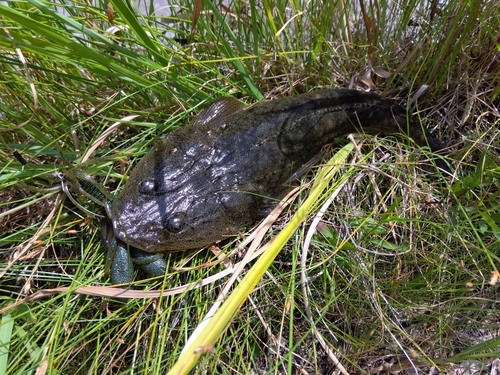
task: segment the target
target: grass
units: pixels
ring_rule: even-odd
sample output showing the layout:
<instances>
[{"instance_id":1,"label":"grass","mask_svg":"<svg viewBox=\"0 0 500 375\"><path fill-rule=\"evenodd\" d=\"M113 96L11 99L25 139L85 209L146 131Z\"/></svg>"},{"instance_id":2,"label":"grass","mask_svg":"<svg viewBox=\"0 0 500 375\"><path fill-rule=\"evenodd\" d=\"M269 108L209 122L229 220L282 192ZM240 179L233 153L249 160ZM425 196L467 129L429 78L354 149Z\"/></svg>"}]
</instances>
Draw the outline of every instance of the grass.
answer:
<instances>
[{"instance_id":1,"label":"grass","mask_svg":"<svg viewBox=\"0 0 500 375\"><path fill-rule=\"evenodd\" d=\"M0 311L0 374L56 373L163 373L192 363L196 373L332 373L335 368L353 375L391 372L469 374L498 370L500 355L498 285L500 223L499 186L499 89L500 85L499 6L494 2L452 2L442 5L413 1L396 4L382 0L348 6L343 1L231 2L225 9L205 0L194 29L189 16L199 3L179 3L171 17L156 17L153 8L139 16L124 1L56 3L34 0L0 3L0 205ZM235 299L241 288L237 276L234 292L217 312L229 322L218 340L197 343L190 359L178 361L189 339L228 281L228 276L199 288L172 295L168 290L224 272L228 266L210 251L190 252L167 257L170 272L162 279L136 280L133 292L157 291L155 298L120 298L109 287L109 275L99 233L99 221L82 212L52 186L58 185L57 173L87 172L114 194L120 191L133 164L147 152L154 140L183 125L214 98L231 95L247 103L310 91L318 87L351 87L388 93L406 106L447 145L456 175L448 180L420 168L423 151L391 138L369 137L355 138L356 145L322 192L317 190L331 154L302 179L298 195L262 236L264 243L282 232L292 237L284 245L262 255L268 264L250 263L244 270L253 283ZM290 230L291 216L305 207L308 219ZM236 249L241 238L218 244L226 254ZM80 204L96 213L100 206L80 196ZM228 261L236 265L250 250L234 252ZM318 193L316 207L303 206L309 195ZM28 162L24 165L11 155L16 151ZM245 305L237 303L252 290ZM111 127L108 137L99 137Z\"/></svg>"}]
</instances>

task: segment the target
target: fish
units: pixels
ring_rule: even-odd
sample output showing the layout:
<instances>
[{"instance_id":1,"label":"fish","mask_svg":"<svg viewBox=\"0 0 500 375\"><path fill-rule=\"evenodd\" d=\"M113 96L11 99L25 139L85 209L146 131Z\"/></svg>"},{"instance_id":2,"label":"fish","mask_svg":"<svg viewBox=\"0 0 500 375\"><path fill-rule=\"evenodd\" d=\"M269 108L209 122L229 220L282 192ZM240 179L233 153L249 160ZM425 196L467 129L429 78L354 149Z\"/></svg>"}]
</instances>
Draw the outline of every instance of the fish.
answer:
<instances>
[{"instance_id":1,"label":"fish","mask_svg":"<svg viewBox=\"0 0 500 375\"><path fill-rule=\"evenodd\" d=\"M202 110L192 123L169 133L153 145L151 149L134 168L122 193L113 203L110 214L115 237L127 244L148 253L164 253L202 248L239 233L245 228L258 220L260 210L266 201L280 199L290 190L290 182L310 166L310 162L325 145L334 143L335 139L353 133L380 134L401 134L410 137L415 143L436 153L444 147L439 141L425 132L417 121L409 116L407 110L393 101L375 94L346 89L328 89L272 100L263 100L247 107L232 97L221 98Z\"/></svg>"}]
</instances>

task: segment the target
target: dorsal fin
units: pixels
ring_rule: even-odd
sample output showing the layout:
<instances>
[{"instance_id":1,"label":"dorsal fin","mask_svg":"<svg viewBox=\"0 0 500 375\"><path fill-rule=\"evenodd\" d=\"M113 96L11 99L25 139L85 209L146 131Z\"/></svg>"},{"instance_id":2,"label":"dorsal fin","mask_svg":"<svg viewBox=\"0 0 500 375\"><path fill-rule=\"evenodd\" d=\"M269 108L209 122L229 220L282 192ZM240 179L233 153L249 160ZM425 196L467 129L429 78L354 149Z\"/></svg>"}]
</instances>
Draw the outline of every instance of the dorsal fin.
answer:
<instances>
[{"instance_id":1,"label":"dorsal fin","mask_svg":"<svg viewBox=\"0 0 500 375\"><path fill-rule=\"evenodd\" d=\"M224 121L228 117L238 111L239 111L246 107L240 102L236 99L232 97L225 97L220 99L219 99L203 109L194 119L192 125L195 126L200 126L209 123L213 121Z\"/></svg>"}]
</instances>

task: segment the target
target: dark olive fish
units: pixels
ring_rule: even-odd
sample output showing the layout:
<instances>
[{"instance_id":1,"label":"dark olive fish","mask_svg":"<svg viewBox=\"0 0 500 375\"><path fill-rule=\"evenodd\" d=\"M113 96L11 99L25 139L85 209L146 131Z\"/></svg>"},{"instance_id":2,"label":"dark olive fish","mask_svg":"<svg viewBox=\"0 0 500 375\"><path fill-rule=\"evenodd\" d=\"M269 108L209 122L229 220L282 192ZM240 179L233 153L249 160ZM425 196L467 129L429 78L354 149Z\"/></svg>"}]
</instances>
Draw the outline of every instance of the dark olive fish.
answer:
<instances>
[{"instance_id":1,"label":"dark olive fish","mask_svg":"<svg viewBox=\"0 0 500 375\"><path fill-rule=\"evenodd\" d=\"M429 146L432 151L439 151L443 147L437 140L424 133L418 124L408 118L405 108L375 94L349 90L323 90L276 100L262 101L246 108L232 97L217 101L202 111L193 123L169 134L155 144L149 153L135 167L121 196L114 202L111 217L116 237L130 245L150 253L177 251L203 247L232 235L236 235L244 228L255 221L265 198L281 198L286 191L288 182L325 145L333 142L335 138L355 132L372 134L407 133L419 146Z\"/></svg>"}]
</instances>

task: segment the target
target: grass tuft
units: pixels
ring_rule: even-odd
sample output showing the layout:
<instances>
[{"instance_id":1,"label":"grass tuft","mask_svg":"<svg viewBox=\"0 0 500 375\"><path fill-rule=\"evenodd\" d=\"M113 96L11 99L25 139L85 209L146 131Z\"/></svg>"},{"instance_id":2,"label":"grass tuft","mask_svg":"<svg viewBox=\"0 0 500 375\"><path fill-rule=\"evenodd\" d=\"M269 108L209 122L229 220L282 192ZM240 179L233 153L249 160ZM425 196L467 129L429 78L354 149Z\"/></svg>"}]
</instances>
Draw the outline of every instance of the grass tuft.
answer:
<instances>
[{"instance_id":1,"label":"grass tuft","mask_svg":"<svg viewBox=\"0 0 500 375\"><path fill-rule=\"evenodd\" d=\"M244 305L225 313L231 317L220 338L196 348L197 373L359 373L456 374L500 371L498 279L500 239L499 170L500 5L496 2L342 1L231 1L222 5L210 1L168 2L160 9L152 2L99 2L27 0L0 3L0 312L0 374L48 373L164 373L188 362L177 362L190 338L226 285L225 277L183 292L169 289L202 281L240 262L249 249L237 250L241 238L218 243L227 260L207 250L167 256L169 273L163 279L137 280L131 292L154 292L154 298L114 298L103 287L109 284L98 220L81 210L60 192L60 172L71 175L82 171L94 177L114 195L121 190L133 165L145 154L155 140L189 122L199 110L218 97L231 95L247 103L332 87L371 89L399 101L445 144L454 168L454 178L443 179L421 165L426 152L390 138L358 137L346 163L339 165L341 178L332 178L317 206L291 235L273 262L257 270L264 274ZM246 232L242 237L261 236L263 245L279 234L311 193L311 186L318 183L320 166L303 178L295 200L266 232ZM78 203L92 212L101 212L98 204L77 194Z\"/></svg>"}]
</instances>

